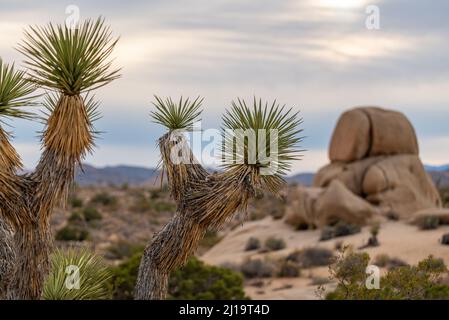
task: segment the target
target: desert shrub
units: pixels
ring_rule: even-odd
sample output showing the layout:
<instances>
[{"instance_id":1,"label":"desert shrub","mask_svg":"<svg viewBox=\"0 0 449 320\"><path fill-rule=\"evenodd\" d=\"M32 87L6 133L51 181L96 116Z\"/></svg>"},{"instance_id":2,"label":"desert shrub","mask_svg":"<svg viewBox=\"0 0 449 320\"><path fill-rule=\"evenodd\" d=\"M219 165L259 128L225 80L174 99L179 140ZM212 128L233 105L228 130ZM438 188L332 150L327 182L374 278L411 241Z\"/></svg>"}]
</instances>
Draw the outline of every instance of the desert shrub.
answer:
<instances>
[{"instance_id":1,"label":"desert shrub","mask_svg":"<svg viewBox=\"0 0 449 320\"><path fill-rule=\"evenodd\" d=\"M200 261L196 257L191 257L184 267L173 272L170 277L168 295L168 299L245 299L243 288L243 279L240 273L221 267L209 266ZM133 299L133 293L142 254L136 254L124 262L114 269L112 279L114 299Z\"/></svg>"},{"instance_id":2,"label":"desert shrub","mask_svg":"<svg viewBox=\"0 0 449 320\"><path fill-rule=\"evenodd\" d=\"M322 266L326 266L331 263L334 256L332 251L328 249L324 248L316 247L311 247L298 251L298 250L291 253L287 256L286 260L294 262L302 268L308 268Z\"/></svg>"},{"instance_id":3,"label":"desert shrub","mask_svg":"<svg viewBox=\"0 0 449 320\"><path fill-rule=\"evenodd\" d=\"M240 265L240 270L246 278L257 278L272 277L275 272L275 266L270 262L265 260L259 259L247 259Z\"/></svg>"},{"instance_id":4,"label":"desert shrub","mask_svg":"<svg viewBox=\"0 0 449 320\"><path fill-rule=\"evenodd\" d=\"M111 271L100 257L85 249L80 250L70 249L66 251L57 250L53 253L51 259L51 267L50 272L47 277L44 284L42 298L46 300L90 300L109 299L111 296L111 287L110 285ZM66 281L68 275L66 271L68 266L76 266L79 271L79 288L75 289L67 288Z\"/></svg>"},{"instance_id":5,"label":"desert shrub","mask_svg":"<svg viewBox=\"0 0 449 320\"><path fill-rule=\"evenodd\" d=\"M203 248L206 249L212 248L214 246L222 239L218 234L216 231L208 230L205 234L205 236L201 240L199 245Z\"/></svg>"},{"instance_id":6,"label":"desert shrub","mask_svg":"<svg viewBox=\"0 0 449 320\"><path fill-rule=\"evenodd\" d=\"M118 202L116 197L112 195L111 195L107 192L102 192L98 193L92 198L90 202L93 204L97 204L105 206L113 206L117 205Z\"/></svg>"},{"instance_id":7,"label":"desert shrub","mask_svg":"<svg viewBox=\"0 0 449 320\"><path fill-rule=\"evenodd\" d=\"M324 241L329 240L333 238L345 236L355 234L360 232L361 230L360 226L342 221L339 221L339 222L332 226L327 226L322 229L321 238L320 236L320 241Z\"/></svg>"},{"instance_id":8,"label":"desert shrub","mask_svg":"<svg viewBox=\"0 0 449 320\"><path fill-rule=\"evenodd\" d=\"M439 188L440 196L444 207L445 207L449 206L449 188Z\"/></svg>"},{"instance_id":9,"label":"desert shrub","mask_svg":"<svg viewBox=\"0 0 449 320\"><path fill-rule=\"evenodd\" d=\"M441 239L441 243L444 245L449 245L449 233L447 233L443 235Z\"/></svg>"},{"instance_id":10,"label":"desert shrub","mask_svg":"<svg viewBox=\"0 0 449 320\"><path fill-rule=\"evenodd\" d=\"M84 221L84 218L82 214L78 211L73 211L68 220L71 223L78 223Z\"/></svg>"},{"instance_id":11,"label":"desert shrub","mask_svg":"<svg viewBox=\"0 0 449 320\"><path fill-rule=\"evenodd\" d=\"M170 202L160 200L152 203L152 206L155 211L160 212L172 212L176 210L176 208L174 204Z\"/></svg>"},{"instance_id":12,"label":"desert shrub","mask_svg":"<svg viewBox=\"0 0 449 320\"><path fill-rule=\"evenodd\" d=\"M144 245L123 240L121 240L117 242L110 245L107 249L105 255L106 258L111 259L116 259L116 260L120 259L129 258L137 253L142 252L143 252L144 248Z\"/></svg>"},{"instance_id":13,"label":"desert shrub","mask_svg":"<svg viewBox=\"0 0 449 320\"><path fill-rule=\"evenodd\" d=\"M148 211L152 209L152 204L150 200L143 194L139 194L134 201L130 209L134 212L138 212L140 213Z\"/></svg>"},{"instance_id":14,"label":"desert shrub","mask_svg":"<svg viewBox=\"0 0 449 320\"><path fill-rule=\"evenodd\" d=\"M440 224L440 220L439 217L435 216L426 216L419 219L416 222L416 223L421 230L430 230L437 229Z\"/></svg>"},{"instance_id":15,"label":"desert shrub","mask_svg":"<svg viewBox=\"0 0 449 320\"><path fill-rule=\"evenodd\" d=\"M69 203L72 208L81 208L83 206L83 202L82 199L79 198L75 196L73 196L69 198Z\"/></svg>"},{"instance_id":16,"label":"desert shrub","mask_svg":"<svg viewBox=\"0 0 449 320\"><path fill-rule=\"evenodd\" d=\"M154 200L160 198L162 191L158 190L151 190L150 193L150 199Z\"/></svg>"},{"instance_id":17,"label":"desert shrub","mask_svg":"<svg viewBox=\"0 0 449 320\"><path fill-rule=\"evenodd\" d=\"M249 251L256 250L260 249L261 245L260 241L259 239L254 237L250 237L247 242L245 246L245 251Z\"/></svg>"},{"instance_id":18,"label":"desert shrub","mask_svg":"<svg viewBox=\"0 0 449 320\"><path fill-rule=\"evenodd\" d=\"M89 237L89 231L84 228L84 227L77 225L68 224L68 225L59 230L56 234L55 239L61 241L83 241L88 239Z\"/></svg>"},{"instance_id":19,"label":"desert shrub","mask_svg":"<svg viewBox=\"0 0 449 320\"><path fill-rule=\"evenodd\" d=\"M243 279L242 275L231 270L220 267L212 266L207 265L203 262L192 256L185 266L172 273L169 282L169 299L192 300L225 300L246 299L243 288Z\"/></svg>"},{"instance_id":20,"label":"desert shrub","mask_svg":"<svg viewBox=\"0 0 449 320\"><path fill-rule=\"evenodd\" d=\"M101 220L102 218L102 216L100 212L96 209L92 207L86 207L82 212L82 214L84 218L84 220L88 222L96 220Z\"/></svg>"},{"instance_id":21,"label":"desert shrub","mask_svg":"<svg viewBox=\"0 0 449 320\"><path fill-rule=\"evenodd\" d=\"M297 264L291 261L290 261L285 260L280 263L279 270L277 275L280 277L299 277L300 275L300 270Z\"/></svg>"},{"instance_id":22,"label":"desert shrub","mask_svg":"<svg viewBox=\"0 0 449 320\"><path fill-rule=\"evenodd\" d=\"M386 254L379 254L381 255L377 255L373 262L374 265L378 266L378 267L391 269L399 267L407 266L408 264L399 258L391 257Z\"/></svg>"},{"instance_id":23,"label":"desert shrub","mask_svg":"<svg viewBox=\"0 0 449 320\"><path fill-rule=\"evenodd\" d=\"M356 253L352 252L346 253L343 251L330 266L331 277L337 281L337 286L335 290L328 293L325 298L338 300L345 299L370 300L376 299L391 300L444 299L449 298L449 286L442 284L441 281L443 275L447 274L448 270L441 259L436 259L431 256L420 262L415 266L403 266L389 270L380 280L380 288L376 290L371 290L367 288L365 282L368 275L364 272L369 263L370 258L367 253Z\"/></svg>"},{"instance_id":24,"label":"desert shrub","mask_svg":"<svg viewBox=\"0 0 449 320\"><path fill-rule=\"evenodd\" d=\"M286 243L285 242L282 238L270 237L266 239L265 244L265 248L272 251L276 251L284 249L286 247Z\"/></svg>"},{"instance_id":25,"label":"desert shrub","mask_svg":"<svg viewBox=\"0 0 449 320\"><path fill-rule=\"evenodd\" d=\"M312 280L310 284L313 285L321 286L330 282L330 279L328 277L314 276L316 277L312 277Z\"/></svg>"}]
</instances>

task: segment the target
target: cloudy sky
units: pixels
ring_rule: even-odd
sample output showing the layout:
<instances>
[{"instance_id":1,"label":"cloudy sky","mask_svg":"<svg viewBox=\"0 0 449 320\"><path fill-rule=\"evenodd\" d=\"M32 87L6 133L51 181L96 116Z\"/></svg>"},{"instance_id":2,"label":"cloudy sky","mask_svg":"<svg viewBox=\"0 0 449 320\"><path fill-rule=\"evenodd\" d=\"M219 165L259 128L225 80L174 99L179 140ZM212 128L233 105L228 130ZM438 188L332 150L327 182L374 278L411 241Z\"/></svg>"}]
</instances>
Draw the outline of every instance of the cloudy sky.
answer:
<instances>
[{"instance_id":1,"label":"cloudy sky","mask_svg":"<svg viewBox=\"0 0 449 320\"><path fill-rule=\"evenodd\" d=\"M96 125L103 132L94 155L88 157L87 162L98 166L121 164L155 166L158 157L155 141L164 130L151 122L149 116L153 94L165 96L205 96L202 129L219 128L221 115L235 97L250 99L255 96L268 100L275 99L302 112L305 139L302 146L307 150L303 159L294 165L294 172L315 170L327 162L327 147L335 122L342 111L358 105L376 105L396 109L405 113L415 126L419 138L422 161L436 165L449 162L449 20L449 0L393 0L236 0L70 1L46 1L0 0L0 56L5 60L22 64L22 57L14 49L21 40L24 28L30 25L66 21L66 6L77 5L82 19L103 15L120 40L115 52L116 64L122 67L122 78L97 91L103 117ZM41 125L24 121L14 121L14 142L28 168L33 168L39 156L40 148L36 132L41 129ZM366 29L367 5L376 5L380 11L380 30Z\"/></svg>"}]
</instances>

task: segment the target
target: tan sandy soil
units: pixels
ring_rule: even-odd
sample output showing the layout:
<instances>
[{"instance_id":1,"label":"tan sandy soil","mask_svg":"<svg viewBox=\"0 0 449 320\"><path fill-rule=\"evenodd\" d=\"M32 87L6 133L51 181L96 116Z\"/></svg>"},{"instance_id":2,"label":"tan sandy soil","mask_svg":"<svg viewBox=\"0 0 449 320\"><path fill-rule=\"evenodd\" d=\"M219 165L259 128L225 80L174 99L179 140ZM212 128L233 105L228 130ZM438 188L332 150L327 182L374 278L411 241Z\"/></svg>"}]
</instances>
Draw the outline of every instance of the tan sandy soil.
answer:
<instances>
[{"instance_id":1,"label":"tan sandy soil","mask_svg":"<svg viewBox=\"0 0 449 320\"><path fill-rule=\"evenodd\" d=\"M338 238L323 242L319 242L320 230L296 231L282 221L268 217L262 220L251 222L247 222L230 232L221 241L202 256L202 260L208 263L218 265L225 263L239 263L247 257L265 256L274 258L286 255L293 250L316 246L334 249L336 242L341 242L345 245L351 245L356 249L365 244L370 236L368 227L363 228L361 233L354 235ZM373 258L380 254L387 254L391 257L398 258L410 264L414 264L430 255L444 259L445 263L449 265L449 247L438 243L442 235L449 232L449 226L444 226L435 230L423 231L414 226L401 222L386 221L382 223L379 235L380 246L372 248L363 249ZM311 285L312 277L328 277L327 267L322 267L303 271L300 278L280 279L273 278L264 280L264 285L260 288L251 285L251 281L247 281L245 288L248 295L254 299L316 299L315 291L318 285ZM264 254L244 251L247 240L251 237L259 238L262 243L270 236L281 237L288 244L285 249L278 251Z\"/></svg>"}]
</instances>

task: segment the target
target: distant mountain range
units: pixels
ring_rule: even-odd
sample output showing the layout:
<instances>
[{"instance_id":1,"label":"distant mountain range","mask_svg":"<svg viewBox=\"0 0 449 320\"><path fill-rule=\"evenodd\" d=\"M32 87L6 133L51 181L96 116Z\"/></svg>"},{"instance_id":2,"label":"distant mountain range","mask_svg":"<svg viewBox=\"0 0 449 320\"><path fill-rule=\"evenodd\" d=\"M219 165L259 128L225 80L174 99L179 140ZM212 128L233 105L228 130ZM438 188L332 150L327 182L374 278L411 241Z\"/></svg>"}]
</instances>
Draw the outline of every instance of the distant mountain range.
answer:
<instances>
[{"instance_id":1,"label":"distant mountain range","mask_svg":"<svg viewBox=\"0 0 449 320\"><path fill-rule=\"evenodd\" d=\"M80 186L97 185L121 185L125 184L134 185L143 185L154 184L160 172L154 168L149 168L134 166L118 165L120 166L109 166L100 168L85 164L83 166L83 171L78 170L76 177L76 181ZM437 166L431 166L425 165L426 170L428 171L435 184L440 187L449 187L449 165ZM287 182L292 183L296 183L308 186L312 185L314 173L309 172L307 173L301 173L286 177Z\"/></svg>"},{"instance_id":2,"label":"distant mountain range","mask_svg":"<svg viewBox=\"0 0 449 320\"><path fill-rule=\"evenodd\" d=\"M125 184L134 185L141 185L150 183L154 183L157 178L159 171L153 168L146 168L142 167L121 165L117 166L110 166L99 168L87 164L83 164L82 169L77 171L76 178L76 183L82 186L93 185L121 185Z\"/></svg>"},{"instance_id":3,"label":"distant mountain range","mask_svg":"<svg viewBox=\"0 0 449 320\"><path fill-rule=\"evenodd\" d=\"M445 164L447 165L436 166L428 165L424 165L426 171L430 172L431 171L448 171L449 169L449 164Z\"/></svg>"}]
</instances>

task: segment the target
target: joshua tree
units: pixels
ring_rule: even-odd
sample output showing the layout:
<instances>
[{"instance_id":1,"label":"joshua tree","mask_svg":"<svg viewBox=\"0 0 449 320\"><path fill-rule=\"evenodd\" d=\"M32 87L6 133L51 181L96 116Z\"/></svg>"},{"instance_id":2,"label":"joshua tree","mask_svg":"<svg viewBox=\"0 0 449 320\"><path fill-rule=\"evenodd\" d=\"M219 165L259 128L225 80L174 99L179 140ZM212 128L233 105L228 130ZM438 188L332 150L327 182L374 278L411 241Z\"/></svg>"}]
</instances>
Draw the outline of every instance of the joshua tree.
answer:
<instances>
[{"instance_id":1,"label":"joshua tree","mask_svg":"<svg viewBox=\"0 0 449 320\"><path fill-rule=\"evenodd\" d=\"M18 226L18 217L13 215L8 216L14 209L10 199L17 197L19 191L16 189L19 185L19 181L15 175L16 170L22 167L21 160L17 153L9 141L10 134L4 130L5 118L27 118L32 115L20 109L22 107L33 104L33 99L37 97L31 95L35 89L34 85L24 79L24 72L14 70L14 66L5 64L0 58L0 299L5 298L7 288L12 279L14 273L16 254L14 240L14 231L13 226ZM23 220L29 220L26 214Z\"/></svg>"},{"instance_id":2,"label":"joshua tree","mask_svg":"<svg viewBox=\"0 0 449 320\"><path fill-rule=\"evenodd\" d=\"M195 159L185 138L178 130L191 130L193 122L200 115L201 99L181 101L176 104L170 99L162 100L156 96L155 110L152 114L155 122L164 125L169 131L158 140L162 159L162 172L166 174L171 195L177 204L177 210L171 221L156 235L145 249L139 270L135 293L135 299L165 299L169 274L173 270L183 265L189 256L193 254L198 244L208 229L217 229L237 212L242 212L246 210L249 199L262 190L268 190L276 194L284 183L282 176L290 169L291 161L299 158L298 143L302 140L298 135L301 131L298 127L302 120L295 114L274 102L270 105L254 100L253 108L249 108L242 99L232 103L232 107L223 117L223 149L224 171L210 175ZM251 156L251 143L242 136L242 131L237 129L249 130L253 133L252 137L256 143L256 153ZM234 148L234 138L226 133L226 129L234 130L236 140L244 141L241 148ZM270 173L264 155L275 156L269 165L278 169ZM183 161L173 161L173 154L180 155ZM275 144L270 143L270 135L274 138Z\"/></svg>"},{"instance_id":3,"label":"joshua tree","mask_svg":"<svg viewBox=\"0 0 449 320\"><path fill-rule=\"evenodd\" d=\"M0 205L1 217L14 231L14 274L7 286L6 297L10 299L37 299L41 297L44 280L50 266L49 255L52 242L48 220L55 205L65 204L68 191L73 181L76 167L87 153L91 151L94 144L94 131L92 123L98 115L96 109L97 105L92 98L87 97L87 92L100 87L119 77L118 70L111 71L111 63L108 59L117 41L112 37L110 29L104 25L104 20L100 18L95 21L86 21L77 29L70 29L65 26L30 27L25 33L26 39L18 48L26 57L25 65L29 68L29 83L54 92L46 97L46 105L48 112L45 122L45 129L42 136L43 152L34 173L18 176L17 169L21 167L19 158L9 143L7 135L0 131L0 159L1 163L0 196ZM0 102L0 112L7 116L27 116L15 107L27 104L26 97L15 101L10 99ZM21 87L9 85L10 95L22 97L29 93L31 85Z\"/></svg>"}]
</instances>

